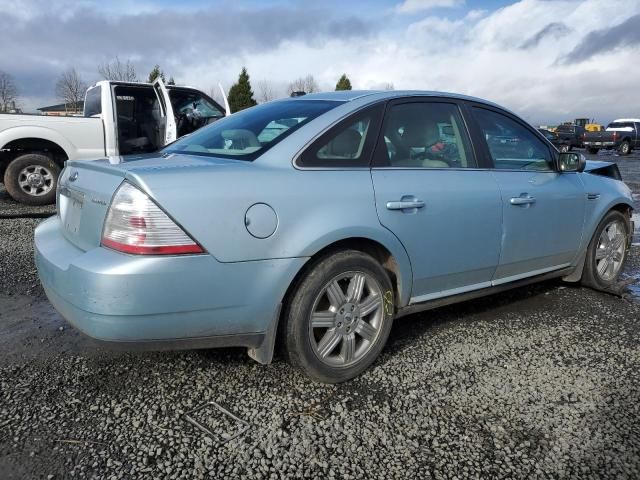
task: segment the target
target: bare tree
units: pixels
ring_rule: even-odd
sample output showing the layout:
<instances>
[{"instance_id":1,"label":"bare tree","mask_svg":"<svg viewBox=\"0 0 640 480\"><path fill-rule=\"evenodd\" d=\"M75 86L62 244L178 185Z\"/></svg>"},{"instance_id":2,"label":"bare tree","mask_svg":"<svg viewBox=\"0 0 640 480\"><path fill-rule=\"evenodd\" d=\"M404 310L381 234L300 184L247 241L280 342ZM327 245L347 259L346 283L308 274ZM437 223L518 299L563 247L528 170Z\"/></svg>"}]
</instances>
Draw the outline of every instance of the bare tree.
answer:
<instances>
[{"instance_id":1,"label":"bare tree","mask_svg":"<svg viewBox=\"0 0 640 480\"><path fill-rule=\"evenodd\" d=\"M394 84L391 82L386 82L388 83L384 83L382 87L383 90L394 90Z\"/></svg>"},{"instance_id":2,"label":"bare tree","mask_svg":"<svg viewBox=\"0 0 640 480\"><path fill-rule=\"evenodd\" d=\"M274 91L271 83L268 80L264 79L258 82L257 81L258 99L259 103L265 103L270 101L274 99L275 97Z\"/></svg>"},{"instance_id":3,"label":"bare tree","mask_svg":"<svg viewBox=\"0 0 640 480\"><path fill-rule=\"evenodd\" d=\"M87 86L76 70L72 67L62 73L56 84L56 95L63 100L67 107L71 112L76 113L79 109L79 104L83 99Z\"/></svg>"},{"instance_id":4,"label":"bare tree","mask_svg":"<svg viewBox=\"0 0 640 480\"><path fill-rule=\"evenodd\" d=\"M15 103L18 96L18 89L12 76L4 71L0 71L0 112L6 112L15 108Z\"/></svg>"},{"instance_id":5,"label":"bare tree","mask_svg":"<svg viewBox=\"0 0 640 480\"><path fill-rule=\"evenodd\" d=\"M301 77L295 80L288 85L287 92L289 95L294 92L303 91L306 93L313 93L319 91L319 87L312 74L305 77Z\"/></svg>"},{"instance_id":6,"label":"bare tree","mask_svg":"<svg viewBox=\"0 0 640 480\"><path fill-rule=\"evenodd\" d=\"M138 81L134 66L128 58L125 63L121 61L117 55L114 60L100 64L98 67L99 74L106 80L123 81L127 81L134 82Z\"/></svg>"}]
</instances>

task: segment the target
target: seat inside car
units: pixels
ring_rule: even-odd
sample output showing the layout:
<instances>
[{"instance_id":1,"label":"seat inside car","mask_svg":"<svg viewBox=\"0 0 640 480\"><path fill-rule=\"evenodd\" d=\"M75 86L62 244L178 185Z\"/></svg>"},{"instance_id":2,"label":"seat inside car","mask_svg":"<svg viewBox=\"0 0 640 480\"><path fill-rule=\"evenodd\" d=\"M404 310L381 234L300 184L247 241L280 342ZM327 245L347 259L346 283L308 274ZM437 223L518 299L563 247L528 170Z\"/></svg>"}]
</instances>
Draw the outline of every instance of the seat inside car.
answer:
<instances>
[{"instance_id":1,"label":"seat inside car","mask_svg":"<svg viewBox=\"0 0 640 480\"><path fill-rule=\"evenodd\" d=\"M405 122L400 128L391 127L390 139L396 148L396 152L395 159L391 162L395 166L416 167L437 168L448 168L449 166L445 161L429 158L428 150L430 146L440 141L439 131L436 122L414 121L412 122Z\"/></svg>"}]
</instances>

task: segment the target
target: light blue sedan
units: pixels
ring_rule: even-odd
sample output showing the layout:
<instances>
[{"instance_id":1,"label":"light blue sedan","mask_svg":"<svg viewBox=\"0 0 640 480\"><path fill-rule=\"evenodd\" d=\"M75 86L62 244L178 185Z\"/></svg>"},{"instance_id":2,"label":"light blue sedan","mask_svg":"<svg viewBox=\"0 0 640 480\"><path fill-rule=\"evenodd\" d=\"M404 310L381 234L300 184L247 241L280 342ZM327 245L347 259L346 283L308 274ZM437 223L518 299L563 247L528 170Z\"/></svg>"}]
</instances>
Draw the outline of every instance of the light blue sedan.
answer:
<instances>
[{"instance_id":1,"label":"light blue sedan","mask_svg":"<svg viewBox=\"0 0 640 480\"><path fill-rule=\"evenodd\" d=\"M257 362L271 363L275 343L282 344L290 361L314 379L325 382L342 382L364 371L383 349L394 319L415 312L554 277L602 289L613 288L624 263L631 236L632 197L615 164L586 161L578 153L559 153L540 133L511 112L480 99L434 92L352 92L309 95L267 103L232 115L175 142L156 155L68 162L59 182L58 215L40 224L35 233L36 260L40 277L50 301L69 322L88 335L105 341L158 344L179 348L244 346Z\"/></svg>"}]
</instances>

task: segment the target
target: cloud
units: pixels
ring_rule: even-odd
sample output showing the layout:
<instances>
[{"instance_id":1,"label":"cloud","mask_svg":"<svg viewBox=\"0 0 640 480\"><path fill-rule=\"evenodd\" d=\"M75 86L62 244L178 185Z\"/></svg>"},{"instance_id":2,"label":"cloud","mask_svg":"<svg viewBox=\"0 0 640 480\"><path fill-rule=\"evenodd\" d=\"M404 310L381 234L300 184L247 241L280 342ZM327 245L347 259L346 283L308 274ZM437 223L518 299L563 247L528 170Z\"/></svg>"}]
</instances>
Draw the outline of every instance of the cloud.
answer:
<instances>
[{"instance_id":1,"label":"cloud","mask_svg":"<svg viewBox=\"0 0 640 480\"><path fill-rule=\"evenodd\" d=\"M228 89L236 79L241 68L246 65L256 91L258 81L267 79L282 96L288 82L311 73L324 90L332 90L341 74L346 72L355 88L376 88L391 82L396 88L451 91L485 98L507 107L535 123L551 124L579 117L594 117L601 122L640 113L640 98L635 94L640 80L640 69L634 67L640 57L640 43L629 40L640 28L628 21L640 15L639 0L616 0L616 9L608 9L608 0L522 0L492 11L448 10L436 10L404 16L382 9L353 13L308 3L291 7L278 2L272 6L232 3L205 8L196 0L168 3L170 10L149 7L149 3L116 0L99 7L85 1L20 0L26 3L22 17L10 12L0 19L3 39L0 69L13 74L22 90L23 104L30 108L58 102L53 95L56 78L67 66L76 66L88 82L98 80L97 65L118 55L121 60L131 59L142 79L156 62L179 82L206 90L220 82ZM558 60L570 55L588 41L596 54L579 61L557 64Z\"/></svg>"},{"instance_id":2,"label":"cloud","mask_svg":"<svg viewBox=\"0 0 640 480\"><path fill-rule=\"evenodd\" d=\"M86 80L92 82L99 79L97 72L98 65L115 57L132 60L141 79L157 63L169 74L179 79L184 76L183 72L203 64L210 67L220 60L243 58L279 49L286 42L299 42L310 45L321 45L328 39L352 40L368 36L372 29L372 22L348 15L335 16L325 9L306 6L289 8L278 6L248 9L226 6L201 10L187 9L170 12L156 8L150 12L140 4L134 13L118 12L105 12L81 2L76 4L57 3L48 8L39 0L24 3L21 15L11 11L0 18L0 30L11 43L3 42L0 68L13 74L20 82L24 96L42 93L43 82L49 82L49 92L53 93L55 78L66 68L74 66Z\"/></svg>"},{"instance_id":3,"label":"cloud","mask_svg":"<svg viewBox=\"0 0 640 480\"><path fill-rule=\"evenodd\" d=\"M559 22L554 22L547 25L531 37L524 42L521 46L522 49L529 49L537 46L544 39L550 37L556 39L568 34L572 31L563 23Z\"/></svg>"},{"instance_id":4,"label":"cloud","mask_svg":"<svg viewBox=\"0 0 640 480\"><path fill-rule=\"evenodd\" d=\"M582 62L598 54L608 52L617 48L636 45L640 45L640 13L629 18L625 21L615 26L590 32L571 52L562 58L560 63L567 64Z\"/></svg>"},{"instance_id":5,"label":"cloud","mask_svg":"<svg viewBox=\"0 0 640 480\"><path fill-rule=\"evenodd\" d=\"M465 3L464 0L404 0L404 2L396 6L395 10L399 13L414 13L439 8L448 8L461 6Z\"/></svg>"}]
</instances>

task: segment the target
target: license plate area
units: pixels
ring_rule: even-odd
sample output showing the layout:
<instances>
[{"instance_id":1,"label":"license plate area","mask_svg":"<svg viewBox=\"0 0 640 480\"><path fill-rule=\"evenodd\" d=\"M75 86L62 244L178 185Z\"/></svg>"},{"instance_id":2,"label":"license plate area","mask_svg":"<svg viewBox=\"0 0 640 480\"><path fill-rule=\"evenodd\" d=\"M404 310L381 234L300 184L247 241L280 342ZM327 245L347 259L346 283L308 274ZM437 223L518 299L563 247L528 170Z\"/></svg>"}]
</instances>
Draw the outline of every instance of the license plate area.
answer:
<instances>
[{"instance_id":1,"label":"license plate area","mask_svg":"<svg viewBox=\"0 0 640 480\"><path fill-rule=\"evenodd\" d=\"M78 235L84 202L84 194L78 191L70 189L67 187L61 187L59 190L59 211L61 222L65 230L71 234Z\"/></svg>"}]
</instances>

